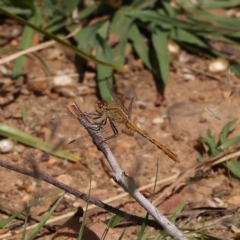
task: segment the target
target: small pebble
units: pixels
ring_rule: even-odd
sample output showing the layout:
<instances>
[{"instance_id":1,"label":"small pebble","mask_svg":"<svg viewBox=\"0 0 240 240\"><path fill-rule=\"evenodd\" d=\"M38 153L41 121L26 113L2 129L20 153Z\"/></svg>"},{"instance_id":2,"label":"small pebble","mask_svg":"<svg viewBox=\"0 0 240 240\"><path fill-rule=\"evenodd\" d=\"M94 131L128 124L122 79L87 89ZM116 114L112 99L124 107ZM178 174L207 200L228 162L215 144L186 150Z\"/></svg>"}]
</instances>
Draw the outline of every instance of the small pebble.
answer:
<instances>
[{"instance_id":1,"label":"small pebble","mask_svg":"<svg viewBox=\"0 0 240 240\"><path fill-rule=\"evenodd\" d=\"M0 152L3 153L7 153L12 151L14 147L14 144L12 140L8 139L4 139L0 141Z\"/></svg>"},{"instance_id":2,"label":"small pebble","mask_svg":"<svg viewBox=\"0 0 240 240\"><path fill-rule=\"evenodd\" d=\"M156 117L158 118L154 118L152 121L153 126L154 125L163 123L164 121L165 120L161 117Z\"/></svg>"},{"instance_id":3,"label":"small pebble","mask_svg":"<svg viewBox=\"0 0 240 240\"><path fill-rule=\"evenodd\" d=\"M31 193L35 191L35 186L31 185L27 185L25 188L25 190L27 193Z\"/></svg>"},{"instance_id":4,"label":"small pebble","mask_svg":"<svg viewBox=\"0 0 240 240\"><path fill-rule=\"evenodd\" d=\"M21 179L17 179L16 183L14 184L17 186L18 190L23 190L25 188L25 184L23 180Z\"/></svg>"},{"instance_id":5,"label":"small pebble","mask_svg":"<svg viewBox=\"0 0 240 240\"><path fill-rule=\"evenodd\" d=\"M194 75L189 73L185 73L184 75L183 73L183 77L185 81L188 81L195 80L195 76Z\"/></svg>"},{"instance_id":6,"label":"small pebble","mask_svg":"<svg viewBox=\"0 0 240 240\"><path fill-rule=\"evenodd\" d=\"M219 73L224 71L228 71L227 70L229 67L229 61L227 59L221 58L216 58L218 59L214 59L209 65L208 68L209 72L214 73Z\"/></svg>"},{"instance_id":7,"label":"small pebble","mask_svg":"<svg viewBox=\"0 0 240 240\"><path fill-rule=\"evenodd\" d=\"M19 159L19 154L16 152L14 152L12 156L12 161L17 162Z\"/></svg>"}]
</instances>

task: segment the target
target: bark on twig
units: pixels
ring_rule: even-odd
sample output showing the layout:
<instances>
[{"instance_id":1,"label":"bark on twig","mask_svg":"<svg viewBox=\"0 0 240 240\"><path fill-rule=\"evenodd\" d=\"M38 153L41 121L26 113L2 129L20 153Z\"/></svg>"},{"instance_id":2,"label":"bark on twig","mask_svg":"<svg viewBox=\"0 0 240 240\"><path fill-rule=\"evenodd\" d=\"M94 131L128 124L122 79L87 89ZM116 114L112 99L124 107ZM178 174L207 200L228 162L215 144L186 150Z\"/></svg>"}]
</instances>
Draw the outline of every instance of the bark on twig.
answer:
<instances>
[{"instance_id":1,"label":"bark on twig","mask_svg":"<svg viewBox=\"0 0 240 240\"><path fill-rule=\"evenodd\" d=\"M114 181L124 188L124 190L128 192L151 216L160 224L167 234L176 239L181 240L185 240L187 239L179 229L172 223L162 214L160 213L158 209L151 204L137 189L134 184L134 180L128 177L120 167L115 158L109 147L105 141L102 133L102 129L98 125L91 123L77 105L76 103L72 103L70 107L73 114L77 117L79 122L83 125L88 132L92 138L94 143L97 147L105 156L112 169L112 173L110 174Z\"/></svg>"}]
</instances>

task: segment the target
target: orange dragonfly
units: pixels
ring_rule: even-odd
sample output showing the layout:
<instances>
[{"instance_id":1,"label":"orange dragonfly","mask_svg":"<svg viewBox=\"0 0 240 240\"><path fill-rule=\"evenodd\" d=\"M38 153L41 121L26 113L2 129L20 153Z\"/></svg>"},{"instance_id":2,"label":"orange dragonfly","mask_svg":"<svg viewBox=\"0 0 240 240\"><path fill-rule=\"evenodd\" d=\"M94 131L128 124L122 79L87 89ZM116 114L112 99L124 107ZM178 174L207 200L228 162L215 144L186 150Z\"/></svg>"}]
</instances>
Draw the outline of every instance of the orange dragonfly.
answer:
<instances>
[{"instance_id":1,"label":"orange dragonfly","mask_svg":"<svg viewBox=\"0 0 240 240\"><path fill-rule=\"evenodd\" d=\"M120 124L124 124L127 130L131 131L136 132L141 135L152 143L161 150L170 158L177 162L180 162L176 155L171 151L141 130L131 119L131 114L133 99L131 101L128 107L128 109L126 109L122 102L117 95L108 79L106 79L106 84L109 91L112 97L116 104L116 106L109 106L107 101L103 100L101 100L95 103L95 110L99 116L99 117L104 116L105 116L105 120L103 120L102 124L106 124L107 120L109 121L110 125L112 128L114 134L113 135L106 138L105 140L108 140L117 136L118 134L118 130L116 126L115 127L115 123Z\"/></svg>"},{"instance_id":2,"label":"orange dragonfly","mask_svg":"<svg viewBox=\"0 0 240 240\"><path fill-rule=\"evenodd\" d=\"M111 96L116 104L116 106L109 106L108 102L104 100L101 100L95 103L95 109L96 113L86 113L87 116L94 119L104 119L99 123L99 127L107 124L107 120L110 124L111 128L110 128L113 134L105 138L105 142L116 137L119 135L118 126L116 125L125 125L126 130L128 135L133 135L133 132L137 132L156 146L166 154L170 158L177 162L180 162L176 155L171 151L167 148L145 133L131 120L131 114L133 99L131 101L127 109L125 107L114 90L110 82L106 78L106 84ZM64 128L68 129L73 132L76 132L79 125L74 123L70 123L69 121L76 120L77 115L76 110L73 105L68 107L71 114L75 115L75 118L66 115L57 119L57 124L62 125L66 125ZM89 136L83 136L71 141L62 148L66 149L73 149L85 147L92 143L91 137ZM104 129L104 136L110 130Z\"/></svg>"}]
</instances>

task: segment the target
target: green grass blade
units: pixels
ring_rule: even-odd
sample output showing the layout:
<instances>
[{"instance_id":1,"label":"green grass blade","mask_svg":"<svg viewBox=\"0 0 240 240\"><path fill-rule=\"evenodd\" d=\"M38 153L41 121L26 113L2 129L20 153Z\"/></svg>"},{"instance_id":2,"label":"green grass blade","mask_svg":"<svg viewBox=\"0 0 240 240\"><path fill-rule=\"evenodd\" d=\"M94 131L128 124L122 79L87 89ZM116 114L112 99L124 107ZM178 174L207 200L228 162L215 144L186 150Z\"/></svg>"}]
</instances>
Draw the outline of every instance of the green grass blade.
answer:
<instances>
[{"instance_id":1,"label":"green grass blade","mask_svg":"<svg viewBox=\"0 0 240 240\"><path fill-rule=\"evenodd\" d=\"M230 132L233 125L238 119L233 119L235 120L231 121L224 125L220 133L220 143L223 144L227 141L227 138Z\"/></svg>"},{"instance_id":2,"label":"green grass blade","mask_svg":"<svg viewBox=\"0 0 240 240\"><path fill-rule=\"evenodd\" d=\"M32 53L32 55L38 59L43 66L45 71L46 75L51 76L52 74L51 70L48 66L46 62L44 60L40 55L36 53Z\"/></svg>"},{"instance_id":3,"label":"green grass blade","mask_svg":"<svg viewBox=\"0 0 240 240\"><path fill-rule=\"evenodd\" d=\"M60 197L59 198L56 202L52 207L50 210L42 220L37 226L31 233L28 237L27 240L33 240L36 236L47 221L51 216L52 214L55 210L59 204L62 200L65 194L65 193Z\"/></svg>"},{"instance_id":4,"label":"green grass blade","mask_svg":"<svg viewBox=\"0 0 240 240\"><path fill-rule=\"evenodd\" d=\"M162 79L165 85L168 83L169 74L169 70L170 66L168 52L168 32L164 32L158 29L156 29L156 31L152 33L152 40L153 44L156 54L160 71Z\"/></svg>"},{"instance_id":5,"label":"green grass blade","mask_svg":"<svg viewBox=\"0 0 240 240\"><path fill-rule=\"evenodd\" d=\"M124 236L125 232L126 229L125 228L118 240L122 240Z\"/></svg>"},{"instance_id":6,"label":"green grass blade","mask_svg":"<svg viewBox=\"0 0 240 240\"><path fill-rule=\"evenodd\" d=\"M26 210L26 208L23 208L23 209L15 213L8 218L1 221L0 222L0 229L5 227L8 224L14 219L16 218ZM42 198L41 198L35 202L31 203L30 206L31 207L36 205L40 203L46 199L51 197L59 193L60 192L62 191L58 189L59 190L53 191L55 192L50 193L44 197Z\"/></svg>"},{"instance_id":7,"label":"green grass blade","mask_svg":"<svg viewBox=\"0 0 240 240\"><path fill-rule=\"evenodd\" d=\"M81 240L84 232L85 224L87 216L87 212L88 208L90 195L91 191L92 175L92 169L90 169L90 184L88 194L88 198L86 207L84 213L82 222L81 227L79 231L79 236L78 234L77 240Z\"/></svg>"},{"instance_id":8,"label":"green grass blade","mask_svg":"<svg viewBox=\"0 0 240 240\"><path fill-rule=\"evenodd\" d=\"M31 28L27 26L25 26L23 31L19 45L19 48L24 49L31 47L34 34L35 31ZM21 74L26 62L27 58L26 56L21 56L15 60L12 72L12 78L15 79ZM35 12L37 13L28 21L31 22L33 24L37 26L40 26L41 22L41 15L39 12Z\"/></svg>"},{"instance_id":9,"label":"green grass blade","mask_svg":"<svg viewBox=\"0 0 240 240\"><path fill-rule=\"evenodd\" d=\"M238 7L236 6L240 5L240 0L231 0L225 1L217 0L219 1L213 0L215 1L211 0L210 1L208 0L204 0L206 1L202 1L201 6L202 9L208 9L225 8L229 8Z\"/></svg>"},{"instance_id":10,"label":"green grass blade","mask_svg":"<svg viewBox=\"0 0 240 240\"><path fill-rule=\"evenodd\" d=\"M25 210L26 212L24 224L22 236L22 240L24 240L25 239L26 231L27 226L29 217L30 209L29 205Z\"/></svg>"},{"instance_id":11,"label":"green grass blade","mask_svg":"<svg viewBox=\"0 0 240 240\"><path fill-rule=\"evenodd\" d=\"M139 57L141 58L143 62L147 67L150 70L152 70L152 67L149 58L149 48L145 42L142 35L141 34L136 24L133 24L130 29L129 32L129 39L132 41L134 49Z\"/></svg>"},{"instance_id":12,"label":"green grass blade","mask_svg":"<svg viewBox=\"0 0 240 240\"><path fill-rule=\"evenodd\" d=\"M91 61L98 64L102 64L109 67L113 68L120 71L126 71L126 67L122 66L115 65L101 61L91 56L80 50L76 47L72 45L60 38L48 32L43 29L38 27L22 18L13 14L12 14L9 12L0 7L0 12L1 12L9 17L14 19L20 23L28 26L39 32L61 44L71 49L77 54L83 58L89 61Z\"/></svg>"},{"instance_id":13,"label":"green grass blade","mask_svg":"<svg viewBox=\"0 0 240 240\"><path fill-rule=\"evenodd\" d=\"M63 150L59 150L53 151L54 147L54 146L37 138L23 132L19 130L0 123L0 135L6 137L8 137L23 144L33 147L52 154L53 155L66 159L76 162L78 162L80 160L79 156L73 154L67 151Z\"/></svg>"},{"instance_id":14,"label":"green grass blade","mask_svg":"<svg viewBox=\"0 0 240 240\"><path fill-rule=\"evenodd\" d=\"M187 202L185 199L178 207L175 212L174 212L170 218L170 220L173 224L175 222L178 215L180 214Z\"/></svg>"},{"instance_id":15,"label":"green grass blade","mask_svg":"<svg viewBox=\"0 0 240 240\"><path fill-rule=\"evenodd\" d=\"M107 225L109 226L107 227L113 228L121 221L121 217L117 215L112 216L109 220L108 218L106 221L103 222Z\"/></svg>"},{"instance_id":16,"label":"green grass blade","mask_svg":"<svg viewBox=\"0 0 240 240\"><path fill-rule=\"evenodd\" d=\"M25 125L26 123L27 108L25 107L23 107L21 113L22 120Z\"/></svg>"},{"instance_id":17,"label":"green grass blade","mask_svg":"<svg viewBox=\"0 0 240 240\"><path fill-rule=\"evenodd\" d=\"M149 213L147 213L144 220L142 225L141 228L140 232L138 233L137 240L146 239L148 239L148 235L150 234L149 230L144 236L144 232L146 228L149 215ZM156 172L154 185L152 195L151 200L150 202L152 203L154 196L156 188L157 178L158 171L159 165L159 160L157 160Z\"/></svg>"}]
</instances>

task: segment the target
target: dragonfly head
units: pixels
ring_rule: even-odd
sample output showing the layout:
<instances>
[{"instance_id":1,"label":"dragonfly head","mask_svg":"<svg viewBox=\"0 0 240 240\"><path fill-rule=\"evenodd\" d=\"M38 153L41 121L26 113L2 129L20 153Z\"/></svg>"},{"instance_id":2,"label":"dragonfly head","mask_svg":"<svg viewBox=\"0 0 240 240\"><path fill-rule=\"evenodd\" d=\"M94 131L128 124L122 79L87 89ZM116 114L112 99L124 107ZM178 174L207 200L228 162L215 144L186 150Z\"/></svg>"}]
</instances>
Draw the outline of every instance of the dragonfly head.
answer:
<instances>
[{"instance_id":1,"label":"dragonfly head","mask_svg":"<svg viewBox=\"0 0 240 240\"><path fill-rule=\"evenodd\" d=\"M95 104L95 111L99 114L103 114L104 111L108 108L108 104L107 101L103 100L99 100L101 101L97 101Z\"/></svg>"}]
</instances>

